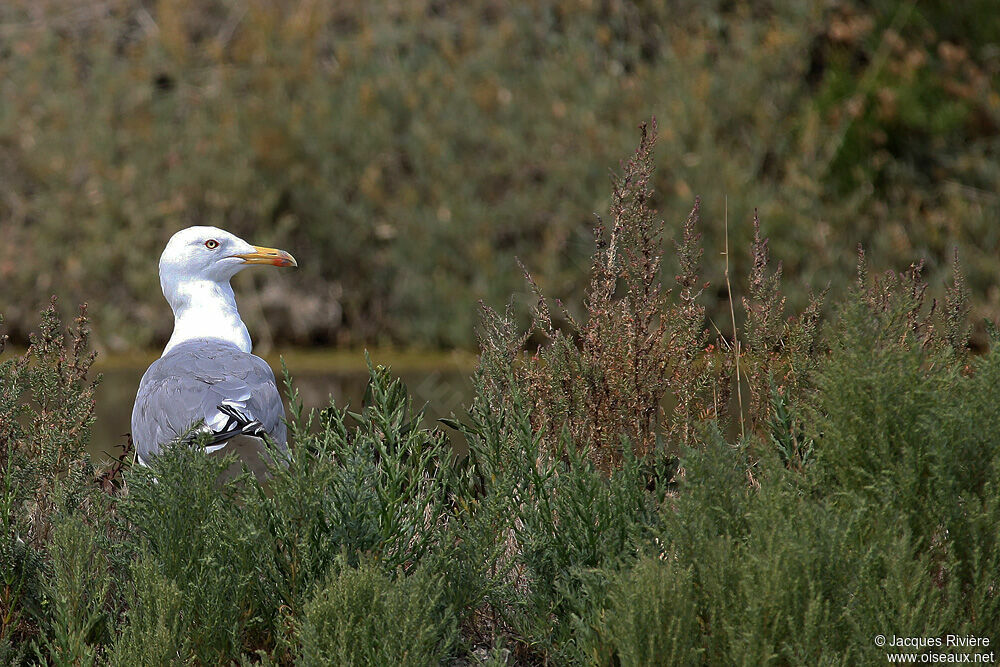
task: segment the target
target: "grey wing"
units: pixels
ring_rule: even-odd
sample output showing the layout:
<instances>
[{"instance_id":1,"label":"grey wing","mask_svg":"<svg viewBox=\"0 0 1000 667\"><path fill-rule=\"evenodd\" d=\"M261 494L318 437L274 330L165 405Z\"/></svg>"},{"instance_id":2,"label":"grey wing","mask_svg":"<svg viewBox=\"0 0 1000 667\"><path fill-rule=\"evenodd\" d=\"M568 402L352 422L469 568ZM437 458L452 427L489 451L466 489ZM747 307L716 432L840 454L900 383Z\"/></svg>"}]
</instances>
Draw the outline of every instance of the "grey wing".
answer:
<instances>
[{"instance_id":1,"label":"grey wing","mask_svg":"<svg viewBox=\"0 0 1000 667\"><path fill-rule=\"evenodd\" d=\"M132 415L132 436L140 462L146 462L160 451L163 446L189 431L193 425L203 421L205 429L218 433L226 428L230 418L218 409L218 405L228 405L260 423L264 431L283 449L287 441L283 407L272 370L262 359L226 344L209 341L193 341L175 347L172 351L152 364L141 379Z\"/></svg>"}]
</instances>

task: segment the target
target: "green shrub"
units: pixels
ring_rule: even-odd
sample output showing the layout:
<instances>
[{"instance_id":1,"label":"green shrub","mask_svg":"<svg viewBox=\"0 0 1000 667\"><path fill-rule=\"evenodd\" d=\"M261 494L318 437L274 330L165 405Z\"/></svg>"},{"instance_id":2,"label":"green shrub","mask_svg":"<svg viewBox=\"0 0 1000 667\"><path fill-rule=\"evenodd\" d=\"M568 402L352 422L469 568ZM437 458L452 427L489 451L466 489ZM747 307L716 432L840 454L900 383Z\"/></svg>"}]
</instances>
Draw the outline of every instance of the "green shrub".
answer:
<instances>
[{"instance_id":1,"label":"green shrub","mask_svg":"<svg viewBox=\"0 0 1000 667\"><path fill-rule=\"evenodd\" d=\"M996 601L991 593L996 574L988 569L997 558L995 495L1000 440L997 436L998 416L990 395L1000 369L997 344L967 365L963 354L956 354L922 305L923 286L915 272L904 278L886 276L863 287L844 308L829 337L835 344L819 373L814 430L818 463L811 472L815 484L833 498L851 498L866 510L864 521L873 529L904 535L906 546L888 545L894 549L908 549L915 574L898 573L902 578L883 594L901 599L926 584L935 589L921 594L940 597L927 603L941 607L907 619L910 623L985 629L997 624Z\"/></svg>"},{"instance_id":2,"label":"green shrub","mask_svg":"<svg viewBox=\"0 0 1000 667\"><path fill-rule=\"evenodd\" d=\"M441 576L419 569L412 575L391 577L380 567L364 563L358 568L340 565L334 568L326 583L306 606L302 621L300 665L408 665L419 666L439 664L448 656L457 638L457 625L454 611L444 605L444 583Z\"/></svg>"},{"instance_id":3,"label":"green shrub","mask_svg":"<svg viewBox=\"0 0 1000 667\"><path fill-rule=\"evenodd\" d=\"M257 567L260 529L247 520L238 486L246 480L233 481L220 486L217 481L233 461L211 457L188 445L180 444L164 451L149 468L134 467L127 478L130 492L118 503L118 513L132 537L125 543L134 550L134 562L145 556L143 567L152 566L155 572L177 587L181 598L179 614L190 657L202 662L216 662L238 653L248 635L267 633L270 610L259 608L254 595L259 576Z\"/></svg>"},{"instance_id":4,"label":"green shrub","mask_svg":"<svg viewBox=\"0 0 1000 667\"><path fill-rule=\"evenodd\" d=\"M0 526L6 533L20 538L30 545L40 547L48 541L54 513L55 487L61 486L63 500L72 505L87 504L89 491L96 490L92 484L94 469L85 453L94 419L94 397L97 381L87 378L96 353L88 352L89 326L84 305L67 341L54 299L43 313L39 333L31 335L31 344L22 355L4 360L0 365L0 465L4 478L0 485ZM7 337L0 335L0 353Z\"/></svg>"},{"instance_id":5,"label":"green shrub","mask_svg":"<svg viewBox=\"0 0 1000 667\"><path fill-rule=\"evenodd\" d=\"M40 331L31 334L29 346L23 354L0 360L0 567L0 659L16 662L25 659L30 641L41 628L54 628L59 632L53 650L86 661L94 658L86 643L99 623L93 601L99 608L104 602L104 593L94 592L96 598L88 598L80 569L90 557L91 537L84 536L72 517L76 513L95 525L108 509L96 483L97 471L86 453L94 417L94 392L98 381L87 378L95 355L88 351L89 328L84 305L73 327L64 333L54 299L42 315ZM103 574L97 574L93 584L99 587ZM0 335L0 354L7 336ZM77 619L76 614L89 614L89 618Z\"/></svg>"},{"instance_id":6,"label":"green shrub","mask_svg":"<svg viewBox=\"0 0 1000 667\"><path fill-rule=\"evenodd\" d=\"M193 650L185 628L186 613L183 595L177 584L158 571L156 561L147 553L140 553L132 570L132 588L129 593L127 603L128 610L123 620L123 624L108 654L108 664L124 667L134 666L151 667L172 664L186 664L192 662Z\"/></svg>"},{"instance_id":7,"label":"green shrub","mask_svg":"<svg viewBox=\"0 0 1000 667\"><path fill-rule=\"evenodd\" d=\"M464 437L469 455L460 458L441 429L425 426L403 383L369 362L369 385L358 413L333 403L306 416L288 375L291 445L287 456L275 452L269 478L219 478L230 465L187 443L171 444L149 467L132 467L120 485L94 469L83 450L93 410L84 321L65 339L53 307L27 355L0 363L0 517L0 658L20 665L35 659L56 664L436 664L460 661L524 664L883 664L885 657L874 636L988 635L1000 625L1000 415L993 396L1000 381L1000 337L981 355L968 351L968 290L957 264L940 313L928 302L919 262L903 275L870 276L862 253L856 286L818 339L818 300L791 321L758 224L747 300L728 295L746 311L746 327L706 347L694 214L680 229L678 299L660 291L658 227L649 205L649 134L616 186L609 244L598 244L586 320L567 314L564 333L541 299L534 316L548 338L532 357L512 306L501 313L485 307L474 399L463 418L441 420ZM674 392L676 406L659 400Z\"/></svg>"},{"instance_id":8,"label":"green shrub","mask_svg":"<svg viewBox=\"0 0 1000 667\"><path fill-rule=\"evenodd\" d=\"M44 551L29 546L13 535L5 534L0 546L0 598L3 635L0 639L0 659L9 664L20 664L27 659L30 643L25 639L35 633L37 620L44 616L42 604L42 588L44 581Z\"/></svg>"},{"instance_id":9,"label":"green shrub","mask_svg":"<svg viewBox=\"0 0 1000 667\"><path fill-rule=\"evenodd\" d=\"M471 600L483 606L469 621L473 635L513 638L515 659L570 661L580 660L590 641L582 636L592 632L589 619L602 608L598 597L584 591L601 589L600 567L613 569L635 557L638 545L649 525L655 522L654 497L646 493L647 471L626 440L622 444L622 464L605 472L564 431L557 458L543 441L543 434L534 430L526 386L512 365L514 349L503 342L516 340L510 320L486 310L483 356L476 377L477 395L465 422L446 420L466 436L471 494L462 504L461 522L457 535L462 548L455 551L466 558L462 581L471 582L481 594Z\"/></svg>"},{"instance_id":10,"label":"green shrub","mask_svg":"<svg viewBox=\"0 0 1000 667\"><path fill-rule=\"evenodd\" d=\"M218 479L230 464L183 443L166 449L147 469L134 469L129 477L129 493L118 502L117 512L131 534L125 542L150 572L137 571L135 600L146 605L145 595L166 589L179 625L159 607L139 612L133 622L156 631L152 649L180 651L180 661L213 662L259 649L282 660L295 651L292 627L303 617L306 601L312 598L336 562L352 568L364 560L388 573L414 571L427 555L441 548L449 521L448 496L454 461L450 446L439 431L420 428L421 415L413 413L405 386L385 369L372 367L369 387L360 414L333 405L303 420L297 398L291 428L295 444L287 458L276 452L269 479L264 484L246 474L221 484ZM131 630L121 649L127 657L142 649L144 640Z\"/></svg>"},{"instance_id":11,"label":"green shrub","mask_svg":"<svg viewBox=\"0 0 1000 667\"><path fill-rule=\"evenodd\" d=\"M684 665L702 664L701 632L691 570L681 565L669 554L664 553L641 559L632 568L612 576L610 583L610 603L606 611L605 631L620 664L624 667L655 664Z\"/></svg>"},{"instance_id":12,"label":"green shrub","mask_svg":"<svg viewBox=\"0 0 1000 667\"><path fill-rule=\"evenodd\" d=\"M332 404L304 422L294 393L291 400L299 417L292 421L292 435L296 443L285 466L276 466L266 488L254 485L245 497L247 521L259 531L258 550L255 556L260 598L273 610L281 608L295 619L338 558L353 566L367 558L392 573L399 567L408 572L441 547L449 522L450 495L456 470L451 446L438 429L421 428L422 413L414 413L405 385L382 367L370 367L370 379L360 414ZM318 429L310 432L310 423L317 423Z\"/></svg>"},{"instance_id":13,"label":"green shrub","mask_svg":"<svg viewBox=\"0 0 1000 667\"><path fill-rule=\"evenodd\" d=\"M111 586L110 577L111 569L95 532L78 518L72 517L60 522L54 527L50 550L52 572L45 582L45 596L51 621L38 651L39 659L58 665L97 665L100 656L97 646L108 641L112 616L106 608Z\"/></svg>"},{"instance_id":14,"label":"green shrub","mask_svg":"<svg viewBox=\"0 0 1000 667\"><path fill-rule=\"evenodd\" d=\"M634 560L655 521L655 499L646 489L646 479L638 459L628 456L623 466L607 475L586 459L546 463L544 458L522 460L521 482L510 497L515 500L506 510L513 518L511 534L523 588L511 595L508 621L516 634L529 646L553 659L575 661L581 659L591 631L590 618L601 606L607 589L602 572L612 572Z\"/></svg>"}]
</instances>

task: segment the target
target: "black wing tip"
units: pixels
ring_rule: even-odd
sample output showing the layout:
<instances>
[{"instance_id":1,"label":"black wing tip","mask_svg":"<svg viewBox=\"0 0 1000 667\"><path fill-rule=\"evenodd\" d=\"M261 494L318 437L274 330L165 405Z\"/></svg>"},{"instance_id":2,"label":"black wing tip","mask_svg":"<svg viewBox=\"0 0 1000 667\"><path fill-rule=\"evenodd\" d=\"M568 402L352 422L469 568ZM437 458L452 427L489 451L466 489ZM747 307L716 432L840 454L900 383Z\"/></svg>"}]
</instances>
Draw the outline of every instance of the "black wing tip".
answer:
<instances>
[{"instance_id":1,"label":"black wing tip","mask_svg":"<svg viewBox=\"0 0 1000 667\"><path fill-rule=\"evenodd\" d=\"M226 425L220 433L226 433L229 438L239 434L262 438L266 433L262 423L256 419L252 419L240 410L229 404L221 404L216 407L223 414L230 418Z\"/></svg>"}]
</instances>

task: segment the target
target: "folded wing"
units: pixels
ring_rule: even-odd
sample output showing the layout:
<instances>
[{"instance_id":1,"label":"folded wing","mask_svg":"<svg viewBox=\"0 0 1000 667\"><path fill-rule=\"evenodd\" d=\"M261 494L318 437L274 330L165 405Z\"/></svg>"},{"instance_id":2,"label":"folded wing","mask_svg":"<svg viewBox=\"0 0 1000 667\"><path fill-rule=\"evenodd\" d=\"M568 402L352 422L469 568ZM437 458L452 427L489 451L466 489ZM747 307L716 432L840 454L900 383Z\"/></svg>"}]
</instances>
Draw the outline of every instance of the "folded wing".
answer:
<instances>
[{"instance_id":1,"label":"folded wing","mask_svg":"<svg viewBox=\"0 0 1000 667\"><path fill-rule=\"evenodd\" d=\"M223 341L200 338L177 345L150 366L141 380L132 414L132 436L140 462L146 463L168 443L187 433L193 426L200 423L200 429L213 433L212 443L207 446L209 452L224 447L236 428L244 435L266 434L284 450L286 442L283 407L273 372L264 360Z\"/></svg>"}]
</instances>

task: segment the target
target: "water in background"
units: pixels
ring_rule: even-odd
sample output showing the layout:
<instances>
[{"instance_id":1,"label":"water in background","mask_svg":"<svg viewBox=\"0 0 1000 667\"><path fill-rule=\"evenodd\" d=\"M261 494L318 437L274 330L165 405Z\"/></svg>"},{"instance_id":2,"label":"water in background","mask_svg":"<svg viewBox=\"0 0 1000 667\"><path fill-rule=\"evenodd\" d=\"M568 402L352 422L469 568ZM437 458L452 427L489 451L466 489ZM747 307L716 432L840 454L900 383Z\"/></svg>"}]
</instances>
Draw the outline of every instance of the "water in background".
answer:
<instances>
[{"instance_id":1,"label":"water in background","mask_svg":"<svg viewBox=\"0 0 1000 667\"><path fill-rule=\"evenodd\" d=\"M96 418L89 450L97 458L117 458L120 454L130 428L131 411L139 381L145 368L115 368L100 370L103 378L96 395ZM424 425L432 425L437 418L460 414L472 397L471 371L449 367L440 369L423 369L395 374L406 383L415 411L426 405ZM322 371L299 369L289 367L306 409L328 406L331 397L341 407L349 404L356 410L360 405L368 378L367 371L353 370ZM280 368L274 368L280 387Z\"/></svg>"}]
</instances>

